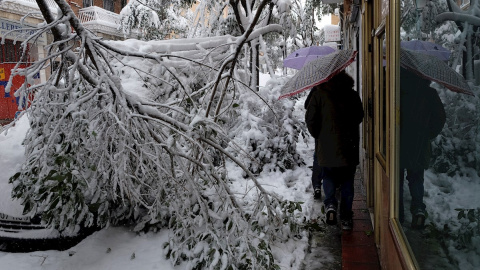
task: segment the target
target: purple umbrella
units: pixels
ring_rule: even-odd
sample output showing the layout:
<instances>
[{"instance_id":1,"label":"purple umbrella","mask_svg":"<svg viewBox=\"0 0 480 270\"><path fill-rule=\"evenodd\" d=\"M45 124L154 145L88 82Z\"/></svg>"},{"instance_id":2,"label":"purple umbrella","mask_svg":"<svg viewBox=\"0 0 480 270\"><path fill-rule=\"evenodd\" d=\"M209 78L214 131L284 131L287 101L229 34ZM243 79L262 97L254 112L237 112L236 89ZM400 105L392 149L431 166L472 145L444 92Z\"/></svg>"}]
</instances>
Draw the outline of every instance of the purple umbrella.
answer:
<instances>
[{"instance_id":1,"label":"purple umbrella","mask_svg":"<svg viewBox=\"0 0 480 270\"><path fill-rule=\"evenodd\" d=\"M311 47L302 48L293 52L284 59L283 62L284 67L287 67L299 70L307 63L313 60L318 58L330 54L336 50L328 46L309 46Z\"/></svg>"},{"instance_id":2,"label":"purple umbrella","mask_svg":"<svg viewBox=\"0 0 480 270\"><path fill-rule=\"evenodd\" d=\"M438 44L433 43L428 41L415 40L411 40L409 41L401 41L401 47L407 49L434 56L443 61L448 61L450 57L451 51Z\"/></svg>"}]
</instances>

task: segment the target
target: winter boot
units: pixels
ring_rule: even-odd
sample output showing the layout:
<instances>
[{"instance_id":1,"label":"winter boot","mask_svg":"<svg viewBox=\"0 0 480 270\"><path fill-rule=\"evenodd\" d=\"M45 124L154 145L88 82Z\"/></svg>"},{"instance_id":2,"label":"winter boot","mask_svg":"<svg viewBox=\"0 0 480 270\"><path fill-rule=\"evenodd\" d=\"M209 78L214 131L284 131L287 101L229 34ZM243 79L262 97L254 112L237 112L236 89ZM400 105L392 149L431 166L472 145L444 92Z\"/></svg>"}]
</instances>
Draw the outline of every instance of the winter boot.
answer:
<instances>
[{"instance_id":1,"label":"winter boot","mask_svg":"<svg viewBox=\"0 0 480 270\"><path fill-rule=\"evenodd\" d=\"M337 223L337 218L336 207L332 204L331 204L326 207L326 223L330 225L336 225Z\"/></svg>"},{"instance_id":2,"label":"winter boot","mask_svg":"<svg viewBox=\"0 0 480 270\"><path fill-rule=\"evenodd\" d=\"M424 229L426 216L425 210L419 209L413 215L411 227L414 229Z\"/></svg>"},{"instance_id":3,"label":"winter boot","mask_svg":"<svg viewBox=\"0 0 480 270\"><path fill-rule=\"evenodd\" d=\"M315 187L314 190L314 199L316 200L320 200L322 196L321 193L321 187Z\"/></svg>"},{"instance_id":4,"label":"winter boot","mask_svg":"<svg viewBox=\"0 0 480 270\"><path fill-rule=\"evenodd\" d=\"M353 229L353 219L351 218L349 219L342 220L341 225L342 223L342 230L352 231L351 230Z\"/></svg>"}]
</instances>

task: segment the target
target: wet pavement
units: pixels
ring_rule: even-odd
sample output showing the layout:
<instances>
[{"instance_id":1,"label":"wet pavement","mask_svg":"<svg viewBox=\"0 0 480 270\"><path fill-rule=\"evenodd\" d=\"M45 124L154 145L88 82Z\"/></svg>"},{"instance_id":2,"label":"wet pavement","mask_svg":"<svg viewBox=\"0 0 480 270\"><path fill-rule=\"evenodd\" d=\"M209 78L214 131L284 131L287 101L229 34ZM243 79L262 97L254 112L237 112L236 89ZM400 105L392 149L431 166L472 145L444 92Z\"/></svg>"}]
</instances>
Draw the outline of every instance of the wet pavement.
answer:
<instances>
[{"instance_id":1,"label":"wet pavement","mask_svg":"<svg viewBox=\"0 0 480 270\"><path fill-rule=\"evenodd\" d=\"M309 247L307 255L305 257L303 270L337 270L342 269L341 265L342 259L342 247L341 243L342 231L339 225L333 226L326 224L323 219L324 217L323 202L319 201L315 201L313 204L312 222L315 222L316 226L311 228L309 242Z\"/></svg>"},{"instance_id":2,"label":"wet pavement","mask_svg":"<svg viewBox=\"0 0 480 270\"><path fill-rule=\"evenodd\" d=\"M309 248L305 258L303 270L337 270L341 269L358 270L362 269L377 270L381 269L379 261L378 253L374 239L374 234L369 212L366 202L366 194L360 172L358 170L355 179L355 192L354 201L352 209L354 213L353 217L354 225L352 231L342 231L339 223L335 226L328 225L323 221L324 215L323 202L319 200L313 203L312 216L312 223L316 226L312 226L309 241ZM337 199L341 198L337 189Z\"/></svg>"},{"instance_id":3,"label":"wet pavement","mask_svg":"<svg viewBox=\"0 0 480 270\"><path fill-rule=\"evenodd\" d=\"M341 229L337 226L331 226L324 224L324 231L313 232L310 240L310 245L309 252L306 256L305 261L305 270L334 270L341 269L342 254L341 237Z\"/></svg>"}]
</instances>

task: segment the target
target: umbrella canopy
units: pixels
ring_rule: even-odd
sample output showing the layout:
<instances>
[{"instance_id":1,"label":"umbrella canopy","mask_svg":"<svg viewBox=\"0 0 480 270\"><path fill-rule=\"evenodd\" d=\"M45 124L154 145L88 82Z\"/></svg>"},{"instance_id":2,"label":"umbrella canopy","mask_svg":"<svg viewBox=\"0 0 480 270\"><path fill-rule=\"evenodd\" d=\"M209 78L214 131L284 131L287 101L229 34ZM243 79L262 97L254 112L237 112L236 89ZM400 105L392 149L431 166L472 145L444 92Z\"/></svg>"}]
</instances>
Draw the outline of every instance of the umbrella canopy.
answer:
<instances>
[{"instance_id":1,"label":"umbrella canopy","mask_svg":"<svg viewBox=\"0 0 480 270\"><path fill-rule=\"evenodd\" d=\"M357 51L350 49L345 50L340 50L316 59L309 62L298 72L282 87L280 99L294 95L302 92L327 81L344 69L354 61Z\"/></svg>"},{"instance_id":2,"label":"umbrella canopy","mask_svg":"<svg viewBox=\"0 0 480 270\"><path fill-rule=\"evenodd\" d=\"M326 46L309 46L311 47L302 48L293 52L284 59L283 63L284 67L294 68L298 70L302 68L305 64L313 60L318 58L329 54L336 51L332 47Z\"/></svg>"},{"instance_id":3,"label":"umbrella canopy","mask_svg":"<svg viewBox=\"0 0 480 270\"><path fill-rule=\"evenodd\" d=\"M446 61L450 60L449 59L451 54L450 50L449 50L442 46L438 44L426 41L416 40L412 40L408 41L401 41L401 47L407 49L430 55L435 56L441 60Z\"/></svg>"},{"instance_id":4,"label":"umbrella canopy","mask_svg":"<svg viewBox=\"0 0 480 270\"><path fill-rule=\"evenodd\" d=\"M426 79L436 82L443 85L452 91L474 96L468 84L465 79L451 68L443 61L436 57L416 51L409 50L401 47L400 52L400 64L402 67L407 69Z\"/></svg>"}]
</instances>

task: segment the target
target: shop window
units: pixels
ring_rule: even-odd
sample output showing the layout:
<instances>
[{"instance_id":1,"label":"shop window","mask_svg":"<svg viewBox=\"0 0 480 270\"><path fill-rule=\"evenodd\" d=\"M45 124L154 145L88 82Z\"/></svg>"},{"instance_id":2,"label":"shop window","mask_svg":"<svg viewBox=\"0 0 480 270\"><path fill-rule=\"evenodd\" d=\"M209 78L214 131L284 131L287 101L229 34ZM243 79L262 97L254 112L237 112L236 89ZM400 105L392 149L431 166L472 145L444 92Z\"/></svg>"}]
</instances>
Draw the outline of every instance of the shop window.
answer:
<instances>
[{"instance_id":1,"label":"shop window","mask_svg":"<svg viewBox=\"0 0 480 270\"><path fill-rule=\"evenodd\" d=\"M480 137L480 96L457 92L459 88L467 89L458 82L448 82L457 86L453 88L445 83L458 72L463 72L462 63L467 63L466 55L454 53L457 47L469 48L473 51L480 45L477 40L467 38L450 44L443 43L442 36L428 36L437 31L441 25L426 25L422 17L422 10L411 9L412 2L404 0L400 2L402 23L400 33L400 86L397 94L399 106L399 159L397 165L399 169L398 182L398 217L405 236L419 269L480 269L480 195L480 149L478 145ZM424 56L403 57L406 48L414 49L414 54ZM449 32L444 30L443 35L456 35L456 28ZM416 65L409 65L409 61L416 61ZM412 42L423 46L412 46ZM452 68L451 63L459 63Z\"/></svg>"},{"instance_id":2,"label":"shop window","mask_svg":"<svg viewBox=\"0 0 480 270\"><path fill-rule=\"evenodd\" d=\"M27 47L25 54L23 54L23 50L22 43L18 41L14 43L13 40L6 39L4 44L0 44L0 63L15 63L20 61L21 62L28 62L29 60L28 56L29 54L29 48Z\"/></svg>"},{"instance_id":3,"label":"shop window","mask_svg":"<svg viewBox=\"0 0 480 270\"><path fill-rule=\"evenodd\" d=\"M15 62L15 46L11 40L6 40L5 44L3 45L5 54L4 55L4 60L3 62L7 63L11 63Z\"/></svg>"},{"instance_id":4,"label":"shop window","mask_svg":"<svg viewBox=\"0 0 480 270\"><path fill-rule=\"evenodd\" d=\"M375 109L377 117L376 124L378 128L376 130L376 156L379 161L384 167L386 166L387 148L387 99L386 69L386 41L385 24L382 23L375 31L376 41L376 46L378 49L376 50L378 71L375 78L376 82L375 91L376 107Z\"/></svg>"}]
</instances>

